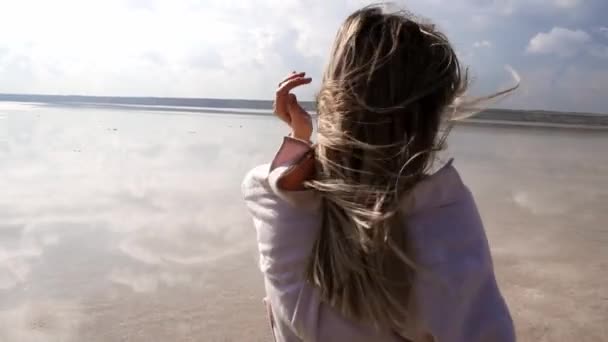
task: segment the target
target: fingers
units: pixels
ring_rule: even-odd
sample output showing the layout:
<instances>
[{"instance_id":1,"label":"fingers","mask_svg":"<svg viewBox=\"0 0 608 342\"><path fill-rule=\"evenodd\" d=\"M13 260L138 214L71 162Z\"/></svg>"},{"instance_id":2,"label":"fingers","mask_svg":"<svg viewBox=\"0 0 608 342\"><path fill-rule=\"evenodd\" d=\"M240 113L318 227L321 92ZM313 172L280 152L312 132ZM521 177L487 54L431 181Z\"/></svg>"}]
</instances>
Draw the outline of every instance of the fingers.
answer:
<instances>
[{"instance_id":1,"label":"fingers","mask_svg":"<svg viewBox=\"0 0 608 342\"><path fill-rule=\"evenodd\" d=\"M277 90L276 94L277 96L281 96L289 93L290 91L299 86L311 83L312 82L312 78L306 78L302 76L298 76L300 77L295 77L290 79L287 81L283 82L279 88Z\"/></svg>"},{"instance_id":2,"label":"fingers","mask_svg":"<svg viewBox=\"0 0 608 342\"><path fill-rule=\"evenodd\" d=\"M300 72L298 73L294 71L282 81L277 89L274 105L274 112L282 120L291 125L293 120L290 108L294 107L295 112L304 111L297 103L297 99L294 94L290 94L291 90L299 86L311 83L312 79L310 78L305 78L305 72ZM295 115L299 116L300 112Z\"/></svg>"},{"instance_id":3,"label":"fingers","mask_svg":"<svg viewBox=\"0 0 608 342\"><path fill-rule=\"evenodd\" d=\"M301 72L297 73L294 71L290 74L284 79L279 83L278 87L279 87L284 83L292 79L297 77L301 77L305 76L306 73L305 72Z\"/></svg>"}]
</instances>

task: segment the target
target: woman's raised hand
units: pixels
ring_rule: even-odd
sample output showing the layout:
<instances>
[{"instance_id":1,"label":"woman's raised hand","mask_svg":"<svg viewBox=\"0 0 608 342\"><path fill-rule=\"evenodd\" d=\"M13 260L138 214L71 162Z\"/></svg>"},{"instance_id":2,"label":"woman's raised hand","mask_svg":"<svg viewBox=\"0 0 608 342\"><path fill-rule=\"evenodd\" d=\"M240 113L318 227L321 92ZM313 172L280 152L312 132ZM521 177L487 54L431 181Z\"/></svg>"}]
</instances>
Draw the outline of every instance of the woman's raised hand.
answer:
<instances>
[{"instance_id":1,"label":"woman's raised hand","mask_svg":"<svg viewBox=\"0 0 608 342\"><path fill-rule=\"evenodd\" d=\"M312 78L306 78L304 72L297 73L294 71L279 84L276 92L274 106L274 111L277 116L288 124L291 128L293 137L305 141L310 141L313 129L311 116L299 104L295 95L290 92L294 89L299 86L311 83Z\"/></svg>"}]
</instances>

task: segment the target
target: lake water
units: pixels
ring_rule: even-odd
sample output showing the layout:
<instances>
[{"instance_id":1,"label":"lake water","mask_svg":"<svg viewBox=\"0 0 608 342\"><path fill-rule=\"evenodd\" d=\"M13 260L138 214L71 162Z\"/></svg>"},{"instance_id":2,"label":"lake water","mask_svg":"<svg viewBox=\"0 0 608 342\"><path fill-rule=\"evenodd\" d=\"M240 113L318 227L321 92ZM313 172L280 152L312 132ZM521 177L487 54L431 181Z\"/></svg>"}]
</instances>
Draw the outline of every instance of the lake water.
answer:
<instances>
[{"instance_id":1,"label":"lake water","mask_svg":"<svg viewBox=\"0 0 608 342\"><path fill-rule=\"evenodd\" d=\"M42 105L0 103L0 341L268 341L267 323L261 300L263 293L262 279L257 269L254 231L240 198L240 182L247 170L258 164L269 162L287 129L277 120L268 116L49 107ZM490 239L500 285L511 308L520 338L525 341L608 341L608 173L608 131L461 125L453 130L445 158L454 157L456 166L476 196Z\"/></svg>"}]
</instances>

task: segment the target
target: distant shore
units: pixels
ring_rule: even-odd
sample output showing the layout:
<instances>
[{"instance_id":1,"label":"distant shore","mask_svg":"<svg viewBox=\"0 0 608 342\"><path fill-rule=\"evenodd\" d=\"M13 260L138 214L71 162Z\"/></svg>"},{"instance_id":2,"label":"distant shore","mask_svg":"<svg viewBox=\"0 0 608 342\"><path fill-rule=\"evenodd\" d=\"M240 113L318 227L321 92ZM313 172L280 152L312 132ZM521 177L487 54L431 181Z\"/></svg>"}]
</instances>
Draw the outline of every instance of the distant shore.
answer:
<instances>
[{"instance_id":1,"label":"distant shore","mask_svg":"<svg viewBox=\"0 0 608 342\"><path fill-rule=\"evenodd\" d=\"M0 94L0 102L15 102L36 103L50 106L87 107L155 111L223 113L252 114L270 114L272 110L272 101L263 100L185 98L133 97L84 96L76 95L40 95L18 94ZM608 129L608 114L561 112L532 110L486 109L463 122L469 124L483 124L506 125L539 126ZM307 110L314 111L315 107L313 102L307 101L302 103Z\"/></svg>"}]
</instances>

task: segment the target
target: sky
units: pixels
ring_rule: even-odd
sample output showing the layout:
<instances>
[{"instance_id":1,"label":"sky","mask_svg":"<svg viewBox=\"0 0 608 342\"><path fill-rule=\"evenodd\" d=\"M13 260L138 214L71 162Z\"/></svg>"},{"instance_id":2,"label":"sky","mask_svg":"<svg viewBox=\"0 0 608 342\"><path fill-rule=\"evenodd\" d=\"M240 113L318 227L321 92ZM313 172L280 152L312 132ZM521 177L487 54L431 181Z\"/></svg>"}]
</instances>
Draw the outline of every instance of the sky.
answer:
<instances>
[{"instance_id":1,"label":"sky","mask_svg":"<svg viewBox=\"0 0 608 342\"><path fill-rule=\"evenodd\" d=\"M271 99L277 83L292 70L307 71L314 79L313 85L297 91L300 98L313 99L332 41L341 22L353 11L372 2L356 0L117 0L92 1L68 0L0 0L0 93L56 94ZM464 64L470 67L472 77L471 95L490 94L511 84L512 80L504 66L511 65L522 77L521 87L515 94L493 105L497 107L608 113L608 18L608 3L604 0L410 0L394 2L396 8L404 8L435 23L448 35Z\"/></svg>"}]
</instances>

